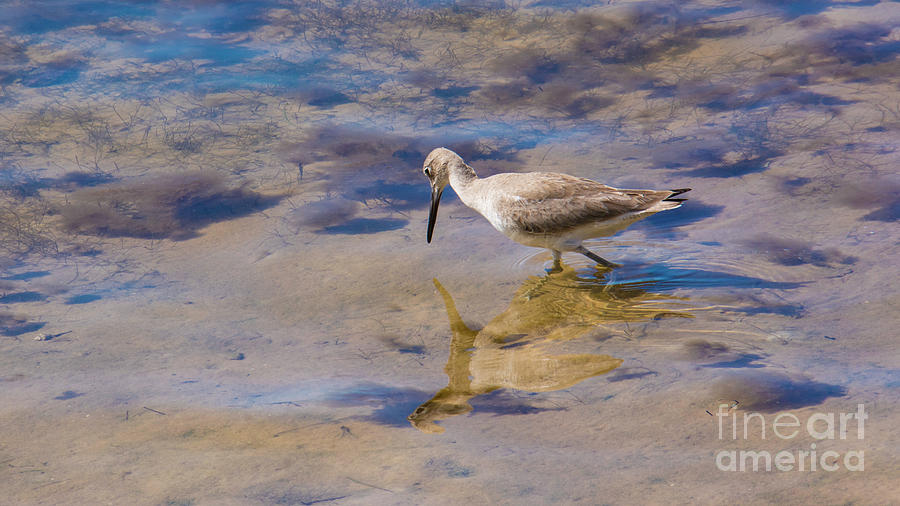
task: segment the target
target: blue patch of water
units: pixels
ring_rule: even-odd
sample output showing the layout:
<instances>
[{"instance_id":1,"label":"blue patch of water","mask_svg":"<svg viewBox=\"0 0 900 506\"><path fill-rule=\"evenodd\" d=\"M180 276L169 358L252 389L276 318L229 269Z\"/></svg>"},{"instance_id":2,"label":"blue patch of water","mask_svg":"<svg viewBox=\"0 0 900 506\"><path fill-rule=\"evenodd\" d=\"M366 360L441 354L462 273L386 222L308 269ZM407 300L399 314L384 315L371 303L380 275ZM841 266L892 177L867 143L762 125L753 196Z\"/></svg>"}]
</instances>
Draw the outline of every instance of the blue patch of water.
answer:
<instances>
[{"instance_id":1,"label":"blue patch of water","mask_svg":"<svg viewBox=\"0 0 900 506\"><path fill-rule=\"evenodd\" d=\"M408 220L388 218L378 219L360 218L356 218L347 221L339 225L330 226L322 229L321 233L330 234L346 234L350 235L367 234L372 234L386 231L402 229L408 224Z\"/></svg>"},{"instance_id":2,"label":"blue patch of water","mask_svg":"<svg viewBox=\"0 0 900 506\"><path fill-rule=\"evenodd\" d=\"M157 13L158 18L167 20L173 24L182 28L197 29L205 30L215 34L222 34L252 31L265 23L264 10L273 6L274 2L263 2L256 0L249 1L205 2L182 2L162 6Z\"/></svg>"},{"instance_id":3,"label":"blue patch of water","mask_svg":"<svg viewBox=\"0 0 900 506\"><path fill-rule=\"evenodd\" d=\"M69 84L78 80L82 73L83 67L79 65L75 66L54 66L50 65L32 69L22 74L18 80L22 85L32 88L41 88L53 86Z\"/></svg>"},{"instance_id":4,"label":"blue patch of water","mask_svg":"<svg viewBox=\"0 0 900 506\"><path fill-rule=\"evenodd\" d=\"M58 400L67 400L79 397L86 394L70 390L66 390L60 395L53 398L53 399Z\"/></svg>"},{"instance_id":5,"label":"blue patch of water","mask_svg":"<svg viewBox=\"0 0 900 506\"><path fill-rule=\"evenodd\" d=\"M151 16L155 12L151 6L153 2L122 2L47 0L38 0L3 6L3 23L11 27L14 33L23 34L42 34L77 26L99 24L114 17L131 19Z\"/></svg>"},{"instance_id":6,"label":"blue patch of water","mask_svg":"<svg viewBox=\"0 0 900 506\"><path fill-rule=\"evenodd\" d=\"M207 60L212 61L214 65L232 65L245 62L257 55L262 54L260 51L234 44L227 43L213 38L204 38L191 36L177 32L173 32L142 40L128 40L122 48L123 55L142 58L152 63L158 63L173 60Z\"/></svg>"},{"instance_id":7,"label":"blue patch of water","mask_svg":"<svg viewBox=\"0 0 900 506\"><path fill-rule=\"evenodd\" d=\"M69 297L65 302L65 304L70 305L84 304L96 301L102 299L102 296L95 294L82 294Z\"/></svg>"},{"instance_id":8,"label":"blue patch of water","mask_svg":"<svg viewBox=\"0 0 900 506\"><path fill-rule=\"evenodd\" d=\"M17 303L38 302L45 301L48 297L38 292L30 291L21 292L11 293L4 296L0 297L0 303L7 304Z\"/></svg>"},{"instance_id":9,"label":"blue patch of water","mask_svg":"<svg viewBox=\"0 0 900 506\"><path fill-rule=\"evenodd\" d=\"M0 335L9 336L17 336L23 334L37 331L44 327L47 322L30 322L27 321L23 322L15 322L11 324L0 325Z\"/></svg>"},{"instance_id":10,"label":"blue patch of water","mask_svg":"<svg viewBox=\"0 0 900 506\"><path fill-rule=\"evenodd\" d=\"M780 0L761 0L762 6L774 8L784 16L791 19L802 16L820 14L825 11L832 8L853 7L861 7L870 6L878 4L881 0L861 0L850 2L837 2L825 0L792 0L788 1Z\"/></svg>"},{"instance_id":11,"label":"blue patch of water","mask_svg":"<svg viewBox=\"0 0 900 506\"><path fill-rule=\"evenodd\" d=\"M406 417L421 404L430 398L432 394L418 389L394 386L365 381L348 383L337 380L331 381L311 382L275 392L249 395L251 404L262 404L275 405L292 404L296 405L317 404L337 408L358 408L360 413L356 418L394 427L410 427Z\"/></svg>"},{"instance_id":12,"label":"blue patch of water","mask_svg":"<svg viewBox=\"0 0 900 506\"><path fill-rule=\"evenodd\" d=\"M804 282L784 282L772 281L750 276L698 269L673 267L664 263L644 264L629 263L614 271L610 276L612 285L626 285L630 288L638 288L651 292L657 292L688 288L694 289L717 288L738 288L742 289L755 288L775 289L786 290L804 286ZM596 281L588 279L586 283L596 283Z\"/></svg>"},{"instance_id":13,"label":"blue patch of water","mask_svg":"<svg viewBox=\"0 0 900 506\"><path fill-rule=\"evenodd\" d=\"M20 5L7 5L3 6L5 23L12 27L15 33L31 35L56 31L78 26L100 24L113 19L128 21L152 18L163 25L183 29L208 31L213 34L226 34L253 30L265 23L264 12L272 3L257 1L207 2L184 2L172 4L150 0L126 2L118 1L87 1L39 0L24 2Z\"/></svg>"},{"instance_id":14,"label":"blue patch of water","mask_svg":"<svg viewBox=\"0 0 900 506\"><path fill-rule=\"evenodd\" d=\"M49 271L29 271L23 273L7 276L0 278L0 279L5 280L28 280L32 279L46 276L52 273Z\"/></svg>"}]
</instances>

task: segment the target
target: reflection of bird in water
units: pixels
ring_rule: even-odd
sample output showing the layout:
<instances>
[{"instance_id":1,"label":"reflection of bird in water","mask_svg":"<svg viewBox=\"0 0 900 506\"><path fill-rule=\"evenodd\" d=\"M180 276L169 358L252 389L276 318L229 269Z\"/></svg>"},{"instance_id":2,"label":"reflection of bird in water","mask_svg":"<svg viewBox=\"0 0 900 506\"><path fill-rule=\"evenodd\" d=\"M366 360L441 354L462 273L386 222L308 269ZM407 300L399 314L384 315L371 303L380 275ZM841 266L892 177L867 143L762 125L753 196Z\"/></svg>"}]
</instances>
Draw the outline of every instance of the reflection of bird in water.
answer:
<instances>
[{"instance_id":1,"label":"reflection of bird in water","mask_svg":"<svg viewBox=\"0 0 900 506\"><path fill-rule=\"evenodd\" d=\"M558 269L561 252L570 251L578 252L607 267L616 266L585 248L581 243L586 239L613 235L632 223L660 211L677 208L685 199L672 198L691 189L661 190L618 189L586 179L558 173L505 173L479 179L473 168L467 165L459 155L445 148L437 148L426 157L423 170L432 187L427 239L430 244L442 192L449 183L464 204L480 213L498 230L511 239L524 245L551 249L554 257L554 265Z\"/></svg>"},{"instance_id":2,"label":"reflection of bird in water","mask_svg":"<svg viewBox=\"0 0 900 506\"><path fill-rule=\"evenodd\" d=\"M561 265L560 270L542 277L531 277L520 287L507 309L478 331L468 328L462 320L450 295L438 281L433 281L444 299L452 333L449 358L445 370L449 378L448 386L417 408L408 418L414 427L425 432L444 432L436 421L471 411L469 399L502 388L534 392L546 392L568 388L588 378L607 373L621 365L622 360L608 355L594 354L552 355L553 342L580 338L601 324L644 320L672 316L690 316L686 313L673 311L659 305L678 299L648 292L635 285L621 284L607 284L603 278L581 277L569 266Z\"/></svg>"}]
</instances>

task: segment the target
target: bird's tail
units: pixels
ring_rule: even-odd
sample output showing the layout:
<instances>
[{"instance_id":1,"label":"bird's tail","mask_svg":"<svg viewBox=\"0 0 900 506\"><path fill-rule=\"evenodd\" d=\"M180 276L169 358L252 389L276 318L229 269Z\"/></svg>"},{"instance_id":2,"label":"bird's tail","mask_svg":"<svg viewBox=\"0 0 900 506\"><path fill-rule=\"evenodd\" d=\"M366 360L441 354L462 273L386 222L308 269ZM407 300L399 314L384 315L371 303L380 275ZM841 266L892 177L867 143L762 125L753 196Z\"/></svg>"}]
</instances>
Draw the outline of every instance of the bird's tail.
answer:
<instances>
[{"instance_id":1,"label":"bird's tail","mask_svg":"<svg viewBox=\"0 0 900 506\"><path fill-rule=\"evenodd\" d=\"M684 188L671 190L671 194L662 201L669 202L683 202L689 199L684 198L678 199L680 198L672 198L692 190L690 188Z\"/></svg>"}]
</instances>

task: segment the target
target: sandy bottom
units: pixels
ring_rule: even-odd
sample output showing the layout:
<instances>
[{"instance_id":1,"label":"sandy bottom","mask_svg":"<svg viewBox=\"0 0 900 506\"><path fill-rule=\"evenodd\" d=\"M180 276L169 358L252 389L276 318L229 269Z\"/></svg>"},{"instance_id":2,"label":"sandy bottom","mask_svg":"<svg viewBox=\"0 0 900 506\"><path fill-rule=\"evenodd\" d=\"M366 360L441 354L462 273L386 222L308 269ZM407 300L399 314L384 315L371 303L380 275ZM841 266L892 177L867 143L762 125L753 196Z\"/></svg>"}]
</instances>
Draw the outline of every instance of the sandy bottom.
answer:
<instances>
[{"instance_id":1,"label":"sandy bottom","mask_svg":"<svg viewBox=\"0 0 900 506\"><path fill-rule=\"evenodd\" d=\"M540 19L533 10L392 12L321 10L315 30L300 13L261 3L260 12L228 11L229 18L260 21L224 25L214 12L189 38L198 64L130 47L166 33L168 13L102 13L40 34L22 13L0 46L16 65L2 97L3 221L0 291L0 504L430 504L887 503L900 495L900 355L896 354L898 221L897 9L890 2L780 11L766 2L747 10L691 5L676 13L651 2L554 10ZM462 152L481 175L512 170L558 170L620 187L693 188L685 205L639 222L617 236L588 246L623 267L608 272L567 253L563 271L550 273L550 254L509 242L447 190L431 245L424 243L429 189L419 170L423 152L442 143ZM319 75L274 91L215 73L220 67L266 77ZM791 454L791 470L751 468L763 455ZM121 80L119 96L99 91L105 75ZM327 65L295 48L330 50ZM427 69L455 69L469 78L434 77ZM368 19L399 19L361 35ZM610 30L639 49L604 42ZM137 81L153 101L127 94ZM95 44L94 36L118 41L114 49ZM424 18L433 28L417 32L410 23Z\"/></svg>"},{"instance_id":2,"label":"sandy bottom","mask_svg":"<svg viewBox=\"0 0 900 506\"><path fill-rule=\"evenodd\" d=\"M774 282L703 262L711 253L683 251L680 259L648 261L647 257L670 254L665 246L643 243L608 250L627 266L608 274L573 256L562 273L544 274L550 256L508 243L480 221L440 223L441 238L430 248L411 238L422 223L378 238L352 236L282 248L258 260L253 257L267 218L253 217L210 226L199 239L160 245L137 258L163 282L78 306L51 301L27 303L46 325L41 334L71 333L38 342L28 333L3 341L2 456L4 480L13 502L45 504L133 501L148 503L417 503L586 501L619 503L685 501L805 502L828 496L830 502L864 501L897 494L897 359L888 352L893 335L888 316L897 303L896 295L846 281L852 275L878 286L883 263L860 248L850 275L839 269L768 267ZM864 471L725 472L715 468L718 451L808 451L812 442L822 451L864 451ZM774 437L771 424L779 413L793 413L804 423L814 413L856 412L858 403L866 407L864 439L857 439L855 420L848 423L848 440L816 440L805 431L790 441ZM765 440L753 419L747 440L731 438L730 421L751 412L761 412L768 425ZM414 429L407 419L422 404L430 406ZM390 251L396 242L409 244L400 259ZM448 216L468 213L451 203ZM724 402L726 418L711 417ZM784 308L803 306L800 316Z\"/></svg>"}]
</instances>

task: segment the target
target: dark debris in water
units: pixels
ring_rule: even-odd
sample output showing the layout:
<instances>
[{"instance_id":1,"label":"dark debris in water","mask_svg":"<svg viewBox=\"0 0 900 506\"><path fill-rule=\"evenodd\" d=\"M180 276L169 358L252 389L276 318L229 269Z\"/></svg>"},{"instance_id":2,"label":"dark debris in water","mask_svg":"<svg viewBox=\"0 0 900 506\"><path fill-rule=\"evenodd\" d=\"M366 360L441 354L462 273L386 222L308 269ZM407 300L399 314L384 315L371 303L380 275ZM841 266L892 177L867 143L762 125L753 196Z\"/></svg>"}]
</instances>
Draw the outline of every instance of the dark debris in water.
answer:
<instances>
[{"instance_id":1,"label":"dark debris in water","mask_svg":"<svg viewBox=\"0 0 900 506\"><path fill-rule=\"evenodd\" d=\"M378 337L388 348L393 349L400 353L404 354L423 355L427 353L427 347L423 344L413 344L397 336L385 336Z\"/></svg>"},{"instance_id":2,"label":"dark debris in water","mask_svg":"<svg viewBox=\"0 0 900 506\"><path fill-rule=\"evenodd\" d=\"M766 355L739 351L724 343L718 342L713 342L698 338L689 340L682 345L683 354L687 359L704 367L711 368L762 368L766 365L758 362L765 359Z\"/></svg>"},{"instance_id":3,"label":"dark debris in water","mask_svg":"<svg viewBox=\"0 0 900 506\"><path fill-rule=\"evenodd\" d=\"M890 179L881 179L872 181L865 185L852 184L846 184L840 187L835 193L835 199L841 205L857 209L872 210L860 218L865 221L895 222L900 218L900 183Z\"/></svg>"},{"instance_id":4,"label":"dark debris in water","mask_svg":"<svg viewBox=\"0 0 900 506\"><path fill-rule=\"evenodd\" d=\"M326 234L344 234L348 235L371 234L388 231L401 229L407 226L409 220L390 218L383 218L379 219L367 218L355 218L338 225L334 225L323 228L320 232Z\"/></svg>"},{"instance_id":5,"label":"dark debris in water","mask_svg":"<svg viewBox=\"0 0 900 506\"><path fill-rule=\"evenodd\" d=\"M856 257L844 254L835 248L829 248L819 249L812 244L793 239L783 238L767 235L763 235L743 242L745 245L753 251L765 254L773 262L787 266L810 265L821 267L835 267L841 265L852 265L857 261Z\"/></svg>"},{"instance_id":6,"label":"dark debris in water","mask_svg":"<svg viewBox=\"0 0 900 506\"><path fill-rule=\"evenodd\" d=\"M445 99L454 99L469 96L472 92L477 90L478 86L449 86L444 88L436 88L432 89L432 95L438 98Z\"/></svg>"},{"instance_id":7,"label":"dark debris in water","mask_svg":"<svg viewBox=\"0 0 900 506\"><path fill-rule=\"evenodd\" d=\"M430 204L430 196L424 184L392 183L379 180L371 184L353 187L343 193L346 198L363 202L372 201L383 204L393 211L400 211L427 208Z\"/></svg>"},{"instance_id":8,"label":"dark debris in water","mask_svg":"<svg viewBox=\"0 0 900 506\"><path fill-rule=\"evenodd\" d=\"M341 92L330 88L316 87L301 93L301 99L304 99L308 105L320 108L329 108L353 102L352 98Z\"/></svg>"},{"instance_id":9,"label":"dark debris in water","mask_svg":"<svg viewBox=\"0 0 900 506\"><path fill-rule=\"evenodd\" d=\"M301 229L314 230L320 230L332 226L339 226L354 218L360 210L360 204L352 200L340 198L330 198L309 203L296 207L285 216L285 222L297 232Z\"/></svg>"},{"instance_id":10,"label":"dark debris in water","mask_svg":"<svg viewBox=\"0 0 900 506\"><path fill-rule=\"evenodd\" d=\"M694 169L681 172L681 175L692 177L721 178L739 177L751 174L765 171L771 158L779 155L776 153L769 153L766 155L753 157L726 164Z\"/></svg>"},{"instance_id":11,"label":"dark debris in water","mask_svg":"<svg viewBox=\"0 0 900 506\"><path fill-rule=\"evenodd\" d=\"M899 199L890 203L863 216L862 219L866 221L871 221L892 222L900 220L900 199Z\"/></svg>"},{"instance_id":12,"label":"dark debris in water","mask_svg":"<svg viewBox=\"0 0 900 506\"><path fill-rule=\"evenodd\" d=\"M428 459L425 464L425 468L438 475L443 477L456 478L467 478L475 474L474 469L463 465L448 457Z\"/></svg>"},{"instance_id":13,"label":"dark debris in water","mask_svg":"<svg viewBox=\"0 0 900 506\"><path fill-rule=\"evenodd\" d=\"M729 311L750 315L765 314L772 314L784 316L792 318L800 318L806 315L807 311L803 305L797 304L776 304L778 303L768 304L761 303L757 305L744 307L730 308Z\"/></svg>"},{"instance_id":14,"label":"dark debris in water","mask_svg":"<svg viewBox=\"0 0 900 506\"><path fill-rule=\"evenodd\" d=\"M409 427L407 416L418 406L430 397L429 393L419 390L372 383L363 383L333 394L327 401L336 406L357 406L361 408L374 410L370 414L360 415L360 418L384 425L399 427Z\"/></svg>"},{"instance_id":15,"label":"dark debris in water","mask_svg":"<svg viewBox=\"0 0 900 506\"><path fill-rule=\"evenodd\" d=\"M26 333L35 332L45 326L47 322L30 321L29 317L25 315L4 311L0 311L0 334L12 337L21 335Z\"/></svg>"},{"instance_id":16,"label":"dark debris in water","mask_svg":"<svg viewBox=\"0 0 900 506\"><path fill-rule=\"evenodd\" d=\"M112 182L115 178L111 175L103 172L92 171L94 172L84 171L71 171L66 173L61 177L57 179L51 180L47 186L54 188L63 188L68 189L84 187L91 187Z\"/></svg>"},{"instance_id":17,"label":"dark debris in water","mask_svg":"<svg viewBox=\"0 0 900 506\"><path fill-rule=\"evenodd\" d=\"M563 411L567 408L558 406L550 407L546 407L536 406L528 402L527 397L518 396L514 394L508 389L498 389L488 393L474 397L469 402L473 409L479 413L489 413L495 416L525 415L553 411Z\"/></svg>"},{"instance_id":18,"label":"dark debris in water","mask_svg":"<svg viewBox=\"0 0 900 506\"><path fill-rule=\"evenodd\" d=\"M84 304L94 302L102 299L102 296L97 294L82 294L78 295L72 296L66 299L65 304L70 305Z\"/></svg>"},{"instance_id":19,"label":"dark debris in water","mask_svg":"<svg viewBox=\"0 0 900 506\"><path fill-rule=\"evenodd\" d=\"M113 183L79 190L71 194L68 204L58 207L64 229L71 232L109 237L168 238L182 240L196 236L199 229L211 223L241 217L275 205L282 197L261 195L243 186L233 187L228 185L224 177L212 172L186 172Z\"/></svg>"},{"instance_id":20,"label":"dark debris in water","mask_svg":"<svg viewBox=\"0 0 900 506\"><path fill-rule=\"evenodd\" d=\"M764 358L762 355L749 353L743 353L732 359L702 365L703 367L712 368L762 368L766 365L756 362Z\"/></svg>"},{"instance_id":21,"label":"dark debris in water","mask_svg":"<svg viewBox=\"0 0 900 506\"><path fill-rule=\"evenodd\" d=\"M614 371L606 377L608 382L617 382L641 379L653 376L658 376L658 372L646 368L638 367L628 367L624 368L620 368Z\"/></svg>"},{"instance_id":22,"label":"dark debris in water","mask_svg":"<svg viewBox=\"0 0 900 506\"><path fill-rule=\"evenodd\" d=\"M782 189L792 196L796 196L800 193L800 189L807 185L813 181L811 178L803 177L796 177L792 178L786 179L781 183Z\"/></svg>"},{"instance_id":23,"label":"dark debris in water","mask_svg":"<svg viewBox=\"0 0 900 506\"><path fill-rule=\"evenodd\" d=\"M70 171L57 178L38 178L34 174L24 171L7 170L0 172L0 192L14 196L20 199L39 196L41 190L51 189L67 191L113 182L114 178L107 173L94 171Z\"/></svg>"},{"instance_id":24,"label":"dark debris in water","mask_svg":"<svg viewBox=\"0 0 900 506\"><path fill-rule=\"evenodd\" d=\"M786 77L775 75L762 75L757 83L748 87L737 87L729 84L688 82L677 85L678 96L683 99L688 98L702 106L713 111L733 111L740 110L749 111L760 108L778 106L787 104L811 107L847 105L852 102L832 96L810 91L802 83L808 79L806 75Z\"/></svg>"},{"instance_id":25,"label":"dark debris in water","mask_svg":"<svg viewBox=\"0 0 900 506\"><path fill-rule=\"evenodd\" d=\"M46 300L47 296L39 292L31 291L25 291L21 292L16 292L7 294L0 297L0 303L6 304L36 302L41 302Z\"/></svg>"},{"instance_id":26,"label":"dark debris in water","mask_svg":"<svg viewBox=\"0 0 900 506\"><path fill-rule=\"evenodd\" d=\"M782 56L790 61L795 72L801 69L806 69L810 83L825 82L836 78L843 82L864 83L873 83L884 82L890 79L883 66L889 65L900 49L900 42L890 36L893 27L888 24L866 23L859 23L841 28L814 31L804 39L785 49Z\"/></svg>"},{"instance_id":27,"label":"dark debris in water","mask_svg":"<svg viewBox=\"0 0 900 506\"><path fill-rule=\"evenodd\" d=\"M40 88L63 85L69 84L78 80L81 74L87 67L83 61L76 60L65 62L58 62L54 64L35 68L21 74L16 81L29 88Z\"/></svg>"},{"instance_id":28,"label":"dark debris in water","mask_svg":"<svg viewBox=\"0 0 900 506\"><path fill-rule=\"evenodd\" d=\"M702 166L721 163L731 147L721 139L691 139L683 137L676 137L658 144L649 149L647 155L653 167L671 169Z\"/></svg>"},{"instance_id":29,"label":"dark debris in water","mask_svg":"<svg viewBox=\"0 0 900 506\"><path fill-rule=\"evenodd\" d=\"M732 353L730 346L720 342L712 342L702 339L692 339L685 342L682 346L685 354L688 359L699 362L713 360L720 360L720 357Z\"/></svg>"},{"instance_id":30,"label":"dark debris in water","mask_svg":"<svg viewBox=\"0 0 900 506\"><path fill-rule=\"evenodd\" d=\"M53 398L56 400L67 400L79 397L86 394L70 390L66 390L60 395Z\"/></svg>"},{"instance_id":31,"label":"dark debris in water","mask_svg":"<svg viewBox=\"0 0 900 506\"><path fill-rule=\"evenodd\" d=\"M285 505L292 506L296 505L339 504L340 500L351 496L350 492L335 490L325 486L319 487L300 486L288 479L276 479L278 480L264 482L247 488L243 491L243 495L254 502L270 505ZM186 504L193 504L192 500Z\"/></svg>"},{"instance_id":32,"label":"dark debris in water","mask_svg":"<svg viewBox=\"0 0 900 506\"><path fill-rule=\"evenodd\" d=\"M52 273L49 271L44 270L40 271L29 271L18 274L13 275L5 276L0 279L12 281L29 280L33 279L47 276Z\"/></svg>"},{"instance_id":33,"label":"dark debris in water","mask_svg":"<svg viewBox=\"0 0 900 506\"><path fill-rule=\"evenodd\" d=\"M843 397L847 391L844 386L818 382L802 376L760 370L756 371L737 372L716 382L712 388L712 395L717 398L739 400L741 408L749 411L772 412L794 409L817 405L832 397Z\"/></svg>"},{"instance_id":34,"label":"dark debris in water","mask_svg":"<svg viewBox=\"0 0 900 506\"><path fill-rule=\"evenodd\" d=\"M326 125L310 130L303 139L296 141L283 141L275 146L275 154L287 163L299 164L305 167L318 163L331 190L338 193L344 192L348 182L357 187L373 184L377 181L407 179L412 170L425 159L420 154L428 148L420 142L408 137L341 125Z\"/></svg>"}]
</instances>

